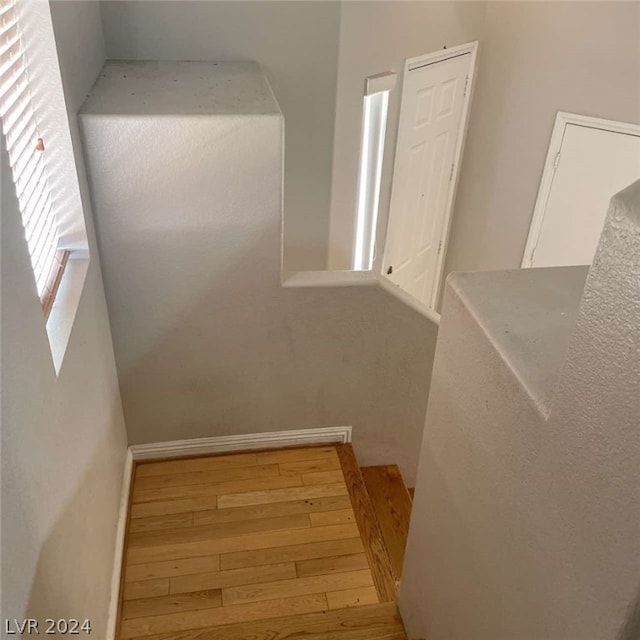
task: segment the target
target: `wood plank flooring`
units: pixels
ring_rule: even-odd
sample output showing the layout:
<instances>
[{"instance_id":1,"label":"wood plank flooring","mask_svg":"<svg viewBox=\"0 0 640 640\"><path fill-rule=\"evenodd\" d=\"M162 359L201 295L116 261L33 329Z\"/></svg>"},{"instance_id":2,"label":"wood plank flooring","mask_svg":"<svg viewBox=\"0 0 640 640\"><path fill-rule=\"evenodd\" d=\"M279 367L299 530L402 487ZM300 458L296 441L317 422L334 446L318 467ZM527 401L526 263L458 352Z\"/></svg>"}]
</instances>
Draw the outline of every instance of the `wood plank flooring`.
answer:
<instances>
[{"instance_id":1,"label":"wood plank flooring","mask_svg":"<svg viewBox=\"0 0 640 640\"><path fill-rule=\"evenodd\" d=\"M241 622L223 626L195 629L179 632L167 632L144 636L144 640L339 640L406 640L403 625L394 603L383 603L374 605L304 614L262 620Z\"/></svg>"},{"instance_id":2,"label":"wood plank flooring","mask_svg":"<svg viewBox=\"0 0 640 640\"><path fill-rule=\"evenodd\" d=\"M367 522L373 511L361 492L364 488L350 445L313 447L143 463L135 467L125 553L118 639L123 640L188 640L292 638L303 632L310 640L333 637L333 626L343 632L335 638L401 639L405 637L394 605L378 604L395 599L395 588L377 524ZM348 613L354 606L362 613L361 619Z\"/></svg>"},{"instance_id":3,"label":"wood plank flooring","mask_svg":"<svg viewBox=\"0 0 640 640\"><path fill-rule=\"evenodd\" d=\"M397 465L362 467L361 472L383 536L388 555L395 578L399 582L401 577L412 506L411 497Z\"/></svg>"},{"instance_id":4,"label":"wood plank flooring","mask_svg":"<svg viewBox=\"0 0 640 640\"><path fill-rule=\"evenodd\" d=\"M341 445L337 450L342 466L358 525L360 533L373 575L374 581L380 601L395 601L397 597L397 582L389 563L389 558L384 541L360 468L357 463L353 449L350 445Z\"/></svg>"}]
</instances>

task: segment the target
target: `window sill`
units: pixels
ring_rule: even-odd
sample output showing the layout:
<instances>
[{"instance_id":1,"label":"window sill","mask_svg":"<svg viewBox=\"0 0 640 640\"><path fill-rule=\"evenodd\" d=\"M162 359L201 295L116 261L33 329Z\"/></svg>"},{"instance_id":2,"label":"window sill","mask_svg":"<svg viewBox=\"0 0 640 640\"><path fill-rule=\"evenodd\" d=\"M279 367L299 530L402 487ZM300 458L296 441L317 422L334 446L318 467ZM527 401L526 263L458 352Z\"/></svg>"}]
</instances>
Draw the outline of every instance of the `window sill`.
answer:
<instances>
[{"instance_id":1,"label":"window sill","mask_svg":"<svg viewBox=\"0 0 640 640\"><path fill-rule=\"evenodd\" d=\"M361 286L377 284L377 278L373 271L360 270L358 271L350 270L320 270L316 271L301 271L291 272L283 274L281 285L285 288L328 287Z\"/></svg>"},{"instance_id":2,"label":"window sill","mask_svg":"<svg viewBox=\"0 0 640 640\"><path fill-rule=\"evenodd\" d=\"M56 374L59 374L70 337L74 321L79 304L90 261L86 251L76 251L71 253L46 324L46 328Z\"/></svg>"}]
</instances>

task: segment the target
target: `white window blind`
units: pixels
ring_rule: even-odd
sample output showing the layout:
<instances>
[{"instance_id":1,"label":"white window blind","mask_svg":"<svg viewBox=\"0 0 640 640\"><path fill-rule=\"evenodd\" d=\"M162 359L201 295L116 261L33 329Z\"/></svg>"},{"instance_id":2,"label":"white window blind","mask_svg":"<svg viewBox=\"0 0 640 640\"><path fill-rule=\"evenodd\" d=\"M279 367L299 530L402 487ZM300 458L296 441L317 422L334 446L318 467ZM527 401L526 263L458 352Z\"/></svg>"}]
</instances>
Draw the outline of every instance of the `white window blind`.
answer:
<instances>
[{"instance_id":1,"label":"white window blind","mask_svg":"<svg viewBox=\"0 0 640 640\"><path fill-rule=\"evenodd\" d=\"M24 229L38 293L46 316L49 311L69 253L58 250L59 236L47 171L44 144L40 135L29 82L29 75L20 22L15 0L0 0L0 114Z\"/></svg>"}]
</instances>

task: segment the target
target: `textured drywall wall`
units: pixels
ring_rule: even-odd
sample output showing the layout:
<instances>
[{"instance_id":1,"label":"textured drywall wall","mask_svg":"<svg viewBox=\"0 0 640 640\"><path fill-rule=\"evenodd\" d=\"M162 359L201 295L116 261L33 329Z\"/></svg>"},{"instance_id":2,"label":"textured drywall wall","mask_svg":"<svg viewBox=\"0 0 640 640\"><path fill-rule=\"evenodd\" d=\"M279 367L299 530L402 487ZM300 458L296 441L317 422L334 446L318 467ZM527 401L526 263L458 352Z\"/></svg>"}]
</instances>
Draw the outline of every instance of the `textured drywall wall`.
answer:
<instances>
[{"instance_id":1,"label":"textured drywall wall","mask_svg":"<svg viewBox=\"0 0 640 640\"><path fill-rule=\"evenodd\" d=\"M116 525L126 445L126 439L107 312L91 221L91 212L85 180L80 184L92 252L91 263L62 369L56 378L31 268L3 141L2 146L2 230L1 277L2 299L2 613L4 618L91 618L94 637L104 638L109 600ZM99 70L103 52L98 8L90 3L80 7L71 2L53 6L55 34L70 33L77 37L57 41L69 112L73 116L90 82ZM81 169L81 153L76 157Z\"/></svg>"},{"instance_id":2,"label":"textured drywall wall","mask_svg":"<svg viewBox=\"0 0 640 640\"><path fill-rule=\"evenodd\" d=\"M486 2L365 1L361 2L341 2L340 44L339 48L330 218L329 265L331 269L350 269L354 235L359 155L360 153L364 81L366 77L388 70L398 71L398 83L390 98L380 200L378 246L383 247L390 198L399 111L403 67L405 59L480 39L482 32Z\"/></svg>"},{"instance_id":3,"label":"textured drywall wall","mask_svg":"<svg viewBox=\"0 0 640 640\"><path fill-rule=\"evenodd\" d=\"M499 331L521 332L518 339L536 341L538 332L528 332L526 323L509 324L513 301L508 286L496 300L497 308L489 320L467 294L470 283L489 274L454 276L447 289L440 329L401 592L400 605L410 637L539 640L569 640L634 639L639 637L640 558L640 394L640 182L613 200L596 257L590 270L574 329L568 340L566 361L557 374L556 391L549 418L539 411L517 379L518 365L503 348L497 349ZM547 327L563 321L560 307L548 311ZM554 270L536 270L542 278L554 278Z\"/></svg>"},{"instance_id":4,"label":"textured drywall wall","mask_svg":"<svg viewBox=\"0 0 640 640\"><path fill-rule=\"evenodd\" d=\"M435 324L376 286L284 290L280 285L282 144L283 120L254 65L195 65L196 73L173 63L122 66L109 62L81 116L93 194L121 391L131 444L187 438L336 425L353 425L355 447L362 463L397 462L413 484L423 422L436 332ZM144 99L153 91L154 77L160 84L175 77L174 116L167 115L170 105ZM246 82L253 83L261 101L248 108ZM203 94L218 113L207 117L201 113ZM227 86L221 95L214 87ZM144 100L148 114L140 113Z\"/></svg>"},{"instance_id":5,"label":"textured drywall wall","mask_svg":"<svg viewBox=\"0 0 640 640\"><path fill-rule=\"evenodd\" d=\"M638 68L640 57L640 4L623 2L488 2L479 68L444 272L518 268L521 263L556 111L564 111L629 122L640 122L640 82Z\"/></svg>"},{"instance_id":6,"label":"textured drywall wall","mask_svg":"<svg viewBox=\"0 0 640 640\"><path fill-rule=\"evenodd\" d=\"M287 122L285 189L284 196L285 218L284 237L285 263L288 269L324 269L326 265L338 45L340 13L339 3L325 0L317 1L222 2L146 1L138 2L102 2L107 58L135 59L234 61L256 61L261 64L276 93Z\"/></svg>"}]
</instances>

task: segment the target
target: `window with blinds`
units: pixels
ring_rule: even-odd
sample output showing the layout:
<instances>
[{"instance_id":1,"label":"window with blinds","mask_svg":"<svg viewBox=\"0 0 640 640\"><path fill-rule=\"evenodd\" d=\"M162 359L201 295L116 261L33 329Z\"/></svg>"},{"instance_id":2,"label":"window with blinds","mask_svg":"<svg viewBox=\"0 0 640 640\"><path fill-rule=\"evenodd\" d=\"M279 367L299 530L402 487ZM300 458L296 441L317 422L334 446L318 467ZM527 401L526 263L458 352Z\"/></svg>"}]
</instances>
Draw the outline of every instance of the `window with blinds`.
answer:
<instances>
[{"instance_id":1,"label":"window with blinds","mask_svg":"<svg viewBox=\"0 0 640 640\"><path fill-rule=\"evenodd\" d=\"M59 237L50 184L47 174L45 144L40 134L30 87L27 61L16 0L0 0L0 117L5 138L28 248L37 290L46 317L49 313L70 252L59 249Z\"/></svg>"}]
</instances>

